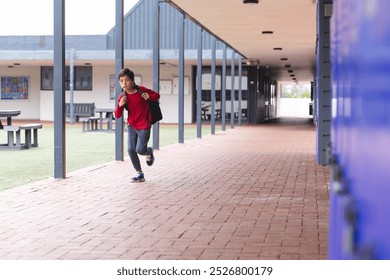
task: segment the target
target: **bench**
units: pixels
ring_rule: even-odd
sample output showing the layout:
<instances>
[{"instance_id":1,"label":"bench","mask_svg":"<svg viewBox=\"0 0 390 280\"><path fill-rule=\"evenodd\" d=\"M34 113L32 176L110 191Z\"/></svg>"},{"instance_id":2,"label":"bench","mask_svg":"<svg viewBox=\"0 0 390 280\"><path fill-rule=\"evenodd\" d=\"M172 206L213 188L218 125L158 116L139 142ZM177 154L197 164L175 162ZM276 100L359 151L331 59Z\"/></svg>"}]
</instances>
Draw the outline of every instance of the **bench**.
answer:
<instances>
[{"instance_id":1,"label":"bench","mask_svg":"<svg viewBox=\"0 0 390 280\"><path fill-rule=\"evenodd\" d=\"M25 148L27 149L31 147L38 147L38 129L42 129L42 124L24 124L26 125L14 126L4 126L3 130L7 131L11 131L15 132L16 136L16 140L15 147L20 148ZM23 145L21 142L21 131L24 130L25 132L25 142ZM33 131L33 141L30 140L32 140L32 136L31 131ZM13 139L9 140L13 142ZM13 135L12 133L12 137L11 137L12 139Z\"/></svg>"},{"instance_id":2,"label":"bench","mask_svg":"<svg viewBox=\"0 0 390 280\"><path fill-rule=\"evenodd\" d=\"M73 103L73 108L74 108L73 112L73 116L77 123L78 122L79 122L80 117L89 118L89 117L93 117L95 114L95 107L94 103ZM65 116L70 118L70 103L66 103L65 112Z\"/></svg>"}]
</instances>

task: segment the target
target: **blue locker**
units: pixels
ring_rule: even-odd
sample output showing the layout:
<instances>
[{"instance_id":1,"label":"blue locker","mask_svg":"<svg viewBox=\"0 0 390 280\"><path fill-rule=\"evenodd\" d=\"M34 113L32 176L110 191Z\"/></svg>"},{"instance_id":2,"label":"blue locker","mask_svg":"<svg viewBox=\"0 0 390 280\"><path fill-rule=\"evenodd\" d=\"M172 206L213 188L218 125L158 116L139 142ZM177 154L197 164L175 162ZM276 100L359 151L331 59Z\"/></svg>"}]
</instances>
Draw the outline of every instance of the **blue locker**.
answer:
<instances>
[{"instance_id":1,"label":"blue locker","mask_svg":"<svg viewBox=\"0 0 390 280\"><path fill-rule=\"evenodd\" d=\"M330 200L329 259L390 259L390 221L388 217L390 212L390 63L390 17L388 13L388 0L335 0L331 27L332 59L332 175Z\"/></svg>"}]
</instances>

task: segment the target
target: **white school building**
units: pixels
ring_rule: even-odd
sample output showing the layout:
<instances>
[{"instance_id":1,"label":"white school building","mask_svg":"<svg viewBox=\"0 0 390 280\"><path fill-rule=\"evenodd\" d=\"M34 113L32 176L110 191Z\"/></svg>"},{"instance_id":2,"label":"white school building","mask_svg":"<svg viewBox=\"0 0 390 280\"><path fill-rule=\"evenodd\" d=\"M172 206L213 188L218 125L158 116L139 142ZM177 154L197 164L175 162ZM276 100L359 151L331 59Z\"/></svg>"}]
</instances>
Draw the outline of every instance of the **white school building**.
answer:
<instances>
[{"instance_id":1,"label":"white school building","mask_svg":"<svg viewBox=\"0 0 390 280\"><path fill-rule=\"evenodd\" d=\"M0 109L14 109L22 111L18 119L50 121L54 121L53 60L53 36L0 36L0 72L1 80ZM74 103L95 103L95 108L115 108L115 86L117 82L115 75L115 54L114 47L115 27L105 35L66 36L66 74L68 78L66 82L66 102L70 103L70 97L72 93ZM164 117L161 123L178 123L178 61L177 32L175 24L178 12L167 3L161 3L160 46L160 102ZM145 18L150 18L152 0L141 0L125 15L124 24L125 66L134 71L137 83L153 89L152 65L151 24ZM251 123L257 123L276 116L277 106L277 82L272 80L271 70L264 67L243 65L241 108L245 114L244 119ZM200 26L186 17L185 22L184 118L185 123L196 122L196 97L197 39L196 34ZM206 121L210 115L211 93L211 53L213 36L204 29L203 34L202 65L202 96L203 117ZM235 115L237 118L238 108L238 70L234 70L234 95L231 99L231 64L238 68L240 54L227 46L226 98L226 113L230 115L230 103L233 98ZM215 109L221 109L221 91L222 69L224 42L217 40L216 102ZM71 72L74 78L73 91L71 89Z\"/></svg>"}]
</instances>

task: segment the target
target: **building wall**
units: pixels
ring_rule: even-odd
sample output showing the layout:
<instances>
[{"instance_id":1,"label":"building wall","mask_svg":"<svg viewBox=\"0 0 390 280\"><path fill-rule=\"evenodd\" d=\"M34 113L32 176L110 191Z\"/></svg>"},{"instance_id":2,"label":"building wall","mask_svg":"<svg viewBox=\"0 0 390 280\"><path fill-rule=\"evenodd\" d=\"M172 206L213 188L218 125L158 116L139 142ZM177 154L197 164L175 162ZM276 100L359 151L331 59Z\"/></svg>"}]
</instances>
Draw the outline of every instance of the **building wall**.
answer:
<instances>
[{"instance_id":1,"label":"building wall","mask_svg":"<svg viewBox=\"0 0 390 280\"><path fill-rule=\"evenodd\" d=\"M0 66L0 76L29 76L30 80L29 91L29 100L22 100L18 101L14 100L0 100L0 108L6 110L21 110L21 115L17 118L24 119L39 119L41 110L40 105L40 67L24 67L16 66L11 68Z\"/></svg>"},{"instance_id":2,"label":"building wall","mask_svg":"<svg viewBox=\"0 0 390 280\"><path fill-rule=\"evenodd\" d=\"M33 67L18 67L10 68L4 67L0 68L0 72L1 76L22 76L26 75L30 77L30 92L29 100L15 101L10 101L0 100L0 109L16 109L21 110L21 115L17 118L22 119L33 119L47 121L54 121L54 100L53 91L40 91L40 66ZM74 91L74 103L87 103L94 102L97 108L115 108L115 101L109 99L109 87L110 75L115 75L115 70L113 66L93 66L93 91ZM160 102L164 117L161 123L178 123L178 95L172 92L171 94L161 94ZM153 83L152 70L150 66L131 67L136 76L141 76L142 82L140 84L153 89ZM160 80L165 81L161 84L164 85L172 81L172 87L174 78L178 76L176 67L166 66L161 66ZM185 94L185 122L190 124L192 113L192 101L191 94ZM191 69L185 69L185 76L190 78ZM66 90L66 102L70 101L70 93Z\"/></svg>"}]
</instances>

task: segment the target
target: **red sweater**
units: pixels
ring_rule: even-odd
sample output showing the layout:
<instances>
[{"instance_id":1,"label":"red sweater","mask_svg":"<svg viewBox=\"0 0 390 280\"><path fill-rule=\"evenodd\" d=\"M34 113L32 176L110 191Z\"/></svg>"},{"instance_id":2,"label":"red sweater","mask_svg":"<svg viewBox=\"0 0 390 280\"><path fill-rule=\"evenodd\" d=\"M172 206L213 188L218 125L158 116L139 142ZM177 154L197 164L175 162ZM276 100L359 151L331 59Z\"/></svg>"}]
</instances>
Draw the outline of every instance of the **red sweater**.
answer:
<instances>
[{"instance_id":1,"label":"red sweater","mask_svg":"<svg viewBox=\"0 0 390 280\"><path fill-rule=\"evenodd\" d=\"M146 129L150 129L151 125L151 115L150 115L147 101L141 97L141 93L138 91L132 94L127 94L127 98L128 114L127 123L133 128L139 130ZM138 86L142 91L148 93L151 101L159 101L160 97L159 93L155 92L152 90L142 86ZM125 108L118 105L114 113L116 118L120 118L122 115ZM122 97L123 92L118 99L118 104Z\"/></svg>"}]
</instances>

